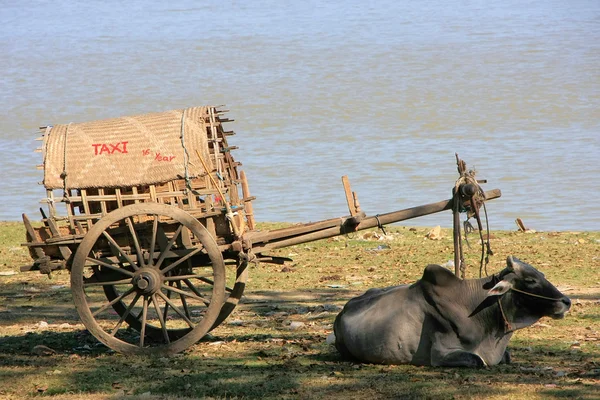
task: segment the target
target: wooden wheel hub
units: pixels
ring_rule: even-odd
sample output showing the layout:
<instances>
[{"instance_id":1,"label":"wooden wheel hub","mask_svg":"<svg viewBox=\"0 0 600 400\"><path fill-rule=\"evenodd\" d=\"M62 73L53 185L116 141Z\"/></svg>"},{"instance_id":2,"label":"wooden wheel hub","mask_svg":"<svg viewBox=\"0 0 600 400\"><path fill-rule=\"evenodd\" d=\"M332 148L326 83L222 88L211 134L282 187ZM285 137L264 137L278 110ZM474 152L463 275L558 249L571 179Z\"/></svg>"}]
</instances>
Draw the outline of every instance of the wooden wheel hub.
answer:
<instances>
[{"instance_id":1,"label":"wooden wheel hub","mask_svg":"<svg viewBox=\"0 0 600 400\"><path fill-rule=\"evenodd\" d=\"M159 291L161 287L163 282L163 278L159 271L155 269L151 268L144 268L139 270L135 277L133 279L133 283L139 293L147 295L153 294Z\"/></svg>"}]
</instances>

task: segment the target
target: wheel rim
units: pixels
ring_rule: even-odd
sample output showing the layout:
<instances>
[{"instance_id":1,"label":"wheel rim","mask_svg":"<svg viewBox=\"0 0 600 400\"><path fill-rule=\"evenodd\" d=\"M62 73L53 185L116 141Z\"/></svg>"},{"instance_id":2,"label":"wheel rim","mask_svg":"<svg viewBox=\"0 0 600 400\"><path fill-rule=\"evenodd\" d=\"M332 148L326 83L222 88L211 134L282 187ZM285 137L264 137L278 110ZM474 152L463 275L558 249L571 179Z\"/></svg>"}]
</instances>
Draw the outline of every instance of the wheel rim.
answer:
<instances>
[{"instance_id":1,"label":"wheel rim","mask_svg":"<svg viewBox=\"0 0 600 400\"><path fill-rule=\"evenodd\" d=\"M245 288L248 277L248 261L240 261L236 267L235 276L235 280L232 285L228 285L226 288L226 300L223 305L215 322L210 330L214 329L222 323L234 310L241 299ZM227 275L233 275L232 273Z\"/></svg>"},{"instance_id":2,"label":"wheel rim","mask_svg":"<svg viewBox=\"0 0 600 400\"><path fill-rule=\"evenodd\" d=\"M111 212L90 229L79 246L73 259L71 271L71 284L76 308L84 325L97 339L116 351L128 354L173 354L183 350L200 340L214 325L225 299L225 269L222 255L215 241L203 225L183 210L167 205L149 203L130 205Z\"/></svg>"}]
</instances>

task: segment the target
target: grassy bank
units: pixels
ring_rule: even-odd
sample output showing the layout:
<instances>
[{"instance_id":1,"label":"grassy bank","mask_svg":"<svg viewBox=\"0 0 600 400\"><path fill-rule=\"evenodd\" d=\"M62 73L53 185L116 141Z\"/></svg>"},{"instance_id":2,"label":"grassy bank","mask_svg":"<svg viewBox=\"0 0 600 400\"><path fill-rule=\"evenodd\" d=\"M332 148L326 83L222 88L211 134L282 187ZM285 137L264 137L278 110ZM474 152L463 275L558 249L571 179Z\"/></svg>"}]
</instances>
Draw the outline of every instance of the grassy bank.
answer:
<instances>
[{"instance_id":1,"label":"grassy bank","mask_svg":"<svg viewBox=\"0 0 600 400\"><path fill-rule=\"evenodd\" d=\"M441 240L425 239L428 229L391 227L384 240L369 232L286 248L272 253L295 259L286 266L263 264L252 266L244 302L210 337L177 356L169 358L147 358L123 356L110 351L87 334L75 311L68 286L69 274L64 271L54 273L51 280L37 272L19 273L19 267L32 262L22 246L24 231L20 223L0 223L0 398L49 397L71 399L163 398L172 399L195 398L280 399L291 398L324 399L452 398L527 399L598 398L600 394L600 233L592 232L492 232L492 248L495 253L488 268L490 274L502 269L507 255L512 254L537 267L574 302L572 309L564 320L543 319L538 324L516 333L511 343L513 364L478 370L369 365L341 361L334 349L325 343L336 314L346 301L370 288L412 282L420 277L427 263L444 264L453 257L451 232L443 230ZM467 249L467 277L478 277L479 247L473 234L471 249Z\"/></svg>"}]
</instances>

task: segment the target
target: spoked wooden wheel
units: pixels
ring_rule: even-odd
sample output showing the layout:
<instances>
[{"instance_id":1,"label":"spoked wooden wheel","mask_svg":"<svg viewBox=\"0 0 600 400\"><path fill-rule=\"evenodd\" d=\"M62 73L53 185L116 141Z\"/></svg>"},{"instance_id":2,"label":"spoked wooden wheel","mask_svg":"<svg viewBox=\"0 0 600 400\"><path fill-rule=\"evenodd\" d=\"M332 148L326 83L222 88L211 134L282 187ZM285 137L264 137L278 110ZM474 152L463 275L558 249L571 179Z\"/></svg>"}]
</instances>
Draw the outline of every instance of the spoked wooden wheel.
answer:
<instances>
[{"instance_id":1,"label":"spoked wooden wheel","mask_svg":"<svg viewBox=\"0 0 600 400\"><path fill-rule=\"evenodd\" d=\"M202 338L215 324L225 300L225 268L223 258L215 241L203 225L185 211L172 206L154 203L125 206L106 215L88 231L74 256L71 271L71 284L75 306L85 327L100 341L115 351L128 354L173 354L188 348Z\"/></svg>"}]
</instances>

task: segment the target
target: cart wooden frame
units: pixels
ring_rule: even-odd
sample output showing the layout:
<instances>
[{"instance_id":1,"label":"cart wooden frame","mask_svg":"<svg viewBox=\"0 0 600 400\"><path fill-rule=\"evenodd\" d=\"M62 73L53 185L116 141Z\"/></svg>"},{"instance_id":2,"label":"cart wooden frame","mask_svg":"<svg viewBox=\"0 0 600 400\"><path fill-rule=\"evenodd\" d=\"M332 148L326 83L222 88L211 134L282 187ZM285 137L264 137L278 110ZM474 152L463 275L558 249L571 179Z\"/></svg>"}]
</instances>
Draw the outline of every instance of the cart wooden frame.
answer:
<instances>
[{"instance_id":1,"label":"cart wooden frame","mask_svg":"<svg viewBox=\"0 0 600 400\"><path fill-rule=\"evenodd\" d=\"M36 270L48 274L57 269L69 269L74 304L84 325L100 341L115 351L127 354L174 354L190 347L227 318L241 299L248 276L248 263L253 261L283 263L285 259L267 255L270 250L345 234L455 208L453 199L370 217L360 210L357 198L344 176L343 183L349 209L347 216L270 231L256 230L248 181L233 157L227 138L235 133L223 129L227 119L220 107L210 106L195 109L180 110L182 123L188 110L198 118L206 141L202 150L186 155L204 170L190 177L186 166L185 173L160 182L139 182L126 186L81 187L46 185L47 212L41 209L42 225L35 225L23 214L27 235L27 245L34 262L21 270ZM46 145L54 127L42 127L45 158L51 149ZM499 189L480 194L488 200L501 196ZM46 162L41 167L48 173L49 166ZM91 148L98 154L100 145ZM67 154L66 149L63 161L66 166ZM64 147L69 135L65 132Z\"/></svg>"}]
</instances>

